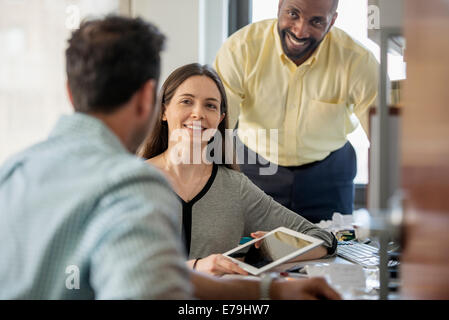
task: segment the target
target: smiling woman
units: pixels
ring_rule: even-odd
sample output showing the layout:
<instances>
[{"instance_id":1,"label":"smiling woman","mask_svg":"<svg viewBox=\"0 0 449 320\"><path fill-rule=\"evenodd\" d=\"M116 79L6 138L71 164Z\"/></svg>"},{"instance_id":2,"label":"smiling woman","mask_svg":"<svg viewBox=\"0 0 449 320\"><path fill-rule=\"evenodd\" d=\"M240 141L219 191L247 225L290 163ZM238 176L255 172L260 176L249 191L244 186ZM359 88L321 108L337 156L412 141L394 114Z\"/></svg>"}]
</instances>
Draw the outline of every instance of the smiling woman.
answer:
<instances>
[{"instance_id":1,"label":"smiling woman","mask_svg":"<svg viewBox=\"0 0 449 320\"><path fill-rule=\"evenodd\" d=\"M219 90L212 80L206 76L193 76L181 84L170 102L164 105L165 111L162 117L162 121L167 121L170 133L177 129L186 129L192 135L194 131L198 131L202 132L208 129L215 128L223 120L224 116L220 109L220 103L221 99Z\"/></svg>"},{"instance_id":2,"label":"smiling woman","mask_svg":"<svg viewBox=\"0 0 449 320\"><path fill-rule=\"evenodd\" d=\"M206 65L190 64L176 69L167 79L161 89L158 102L160 109L157 122L155 127L142 146L138 154L144 158L149 159L162 154L169 148L170 139L172 132L176 137L176 132L183 136L183 131L173 131L177 129L187 129L187 132L193 133L194 125L206 129L217 129L221 137L225 137L225 131L228 125L226 116L224 116L227 112L227 102L225 90L218 76L212 68ZM226 153L224 144L222 144L222 163L228 163L225 160ZM233 164L225 164L230 168L238 168Z\"/></svg>"},{"instance_id":3,"label":"smiling woman","mask_svg":"<svg viewBox=\"0 0 449 320\"><path fill-rule=\"evenodd\" d=\"M139 154L146 159L148 164L156 167L162 171L170 182L182 205L182 213L179 219L182 228L186 251L189 258L187 265L191 268L217 275L232 273L247 274L244 270L221 254L237 246L241 238L247 236L256 237L256 231L270 231L275 228L282 226L317 237L325 241L325 245L316 249L309 258L318 258L335 252L335 238L327 232L315 226L299 215L280 205L253 184L248 178L238 171L235 159L229 163L226 153L229 149L227 141L213 151L222 150L221 161L203 161L203 156L198 163L189 157L185 162L174 161L180 143L173 135L186 137L186 143L181 143L182 151L189 151L188 155L195 154L195 144L202 154L211 142L210 136L205 139L201 137L209 130L218 134L226 139L225 130L227 123L227 101L222 82L212 68L196 64L191 64L179 68L172 73L163 84L159 98L159 102L161 106L155 130L150 133Z\"/></svg>"}]
</instances>

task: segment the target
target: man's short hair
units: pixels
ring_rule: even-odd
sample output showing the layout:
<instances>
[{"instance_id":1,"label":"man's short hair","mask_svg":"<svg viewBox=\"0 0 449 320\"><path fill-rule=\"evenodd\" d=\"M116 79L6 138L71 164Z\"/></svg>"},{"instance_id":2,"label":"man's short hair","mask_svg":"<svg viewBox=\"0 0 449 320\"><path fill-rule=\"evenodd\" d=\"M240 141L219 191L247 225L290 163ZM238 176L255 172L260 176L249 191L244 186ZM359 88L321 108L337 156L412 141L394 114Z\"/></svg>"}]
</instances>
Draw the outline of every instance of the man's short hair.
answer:
<instances>
[{"instance_id":1,"label":"man's short hair","mask_svg":"<svg viewBox=\"0 0 449 320\"><path fill-rule=\"evenodd\" d=\"M158 81L160 73L160 52L163 48L165 38L154 25L146 22L139 18L134 19L110 15L103 19L91 20L82 22L79 29L74 31L68 42L69 46L66 51L66 68L69 87L72 94L75 111L87 113L91 112L112 113L121 105L128 101L135 92L139 90L144 83L150 79Z\"/></svg>"},{"instance_id":2,"label":"man's short hair","mask_svg":"<svg viewBox=\"0 0 449 320\"><path fill-rule=\"evenodd\" d=\"M337 10L339 2L339 0L333 0L333 5L331 11L333 13L335 13Z\"/></svg>"}]
</instances>

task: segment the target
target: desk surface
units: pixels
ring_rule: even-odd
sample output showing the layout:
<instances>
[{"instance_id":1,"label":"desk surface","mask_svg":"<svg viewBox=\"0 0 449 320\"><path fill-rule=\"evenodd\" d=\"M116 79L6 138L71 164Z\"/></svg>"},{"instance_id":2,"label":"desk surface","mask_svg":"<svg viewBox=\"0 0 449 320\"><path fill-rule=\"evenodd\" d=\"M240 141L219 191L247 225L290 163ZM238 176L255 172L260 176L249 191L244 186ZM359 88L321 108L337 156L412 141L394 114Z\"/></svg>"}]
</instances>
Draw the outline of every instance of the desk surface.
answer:
<instances>
[{"instance_id":1,"label":"desk surface","mask_svg":"<svg viewBox=\"0 0 449 320\"><path fill-rule=\"evenodd\" d=\"M364 291L351 289L344 289L334 288L342 295L343 299L354 300L376 300L379 298L377 289L378 287L378 268L373 268L369 269L365 268L364 269L366 280L366 288ZM294 266L304 266L308 265L323 266L323 268L327 268L325 267L332 264L342 264L353 265L353 263L347 260L337 256L332 258L327 259L311 260L307 261L293 262L285 263L279 266L274 268L270 271L278 272L282 272ZM227 275L222 277L231 278L255 278L255 276ZM329 281L328 274L324 277ZM308 276L304 274L304 278L307 278Z\"/></svg>"},{"instance_id":2,"label":"desk surface","mask_svg":"<svg viewBox=\"0 0 449 320\"><path fill-rule=\"evenodd\" d=\"M309 261L292 262L281 264L280 266L273 268L272 272L273 271L277 272L281 272L286 270L294 266L301 266L312 265L337 263L340 264L353 264L353 263L349 261L338 256L328 259L308 260Z\"/></svg>"}]
</instances>

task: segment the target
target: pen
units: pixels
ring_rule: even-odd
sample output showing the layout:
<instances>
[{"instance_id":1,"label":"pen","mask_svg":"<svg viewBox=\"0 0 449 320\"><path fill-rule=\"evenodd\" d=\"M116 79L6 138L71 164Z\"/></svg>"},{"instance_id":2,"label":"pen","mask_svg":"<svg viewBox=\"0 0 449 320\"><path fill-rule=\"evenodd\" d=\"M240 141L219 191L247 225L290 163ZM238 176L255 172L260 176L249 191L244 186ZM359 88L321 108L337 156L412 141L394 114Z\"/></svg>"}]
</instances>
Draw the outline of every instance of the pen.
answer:
<instances>
[{"instance_id":1,"label":"pen","mask_svg":"<svg viewBox=\"0 0 449 320\"><path fill-rule=\"evenodd\" d=\"M306 274L294 273L284 272L280 272L279 275L287 280L291 280L301 278L308 278L308 275Z\"/></svg>"}]
</instances>

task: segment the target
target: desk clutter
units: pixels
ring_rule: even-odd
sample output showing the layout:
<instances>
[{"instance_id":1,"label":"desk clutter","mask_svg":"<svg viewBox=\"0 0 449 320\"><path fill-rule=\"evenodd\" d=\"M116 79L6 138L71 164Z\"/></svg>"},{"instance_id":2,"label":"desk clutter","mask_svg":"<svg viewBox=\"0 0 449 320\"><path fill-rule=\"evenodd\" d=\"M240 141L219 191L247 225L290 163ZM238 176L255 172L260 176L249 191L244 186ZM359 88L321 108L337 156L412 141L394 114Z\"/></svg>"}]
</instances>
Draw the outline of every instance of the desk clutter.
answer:
<instances>
[{"instance_id":1,"label":"desk clutter","mask_svg":"<svg viewBox=\"0 0 449 320\"><path fill-rule=\"evenodd\" d=\"M273 271L279 272L279 275L288 279L315 277L324 277L331 286L341 294L344 299L355 300L379 300L380 285L379 266L380 261L377 241L368 238L369 232L362 228L353 228L357 226L363 226L367 218L367 212L360 211L351 215L342 215L335 212L331 220L321 221L318 226L334 234L338 240L337 257L292 263ZM400 253L395 245L389 243L388 258L388 269L390 276L389 287L390 299L398 299L399 279ZM241 245L252 238L241 238ZM234 277L238 278L242 275L226 275L226 277ZM258 278L253 276L244 276L249 279Z\"/></svg>"},{"instance_id":2,"label":"desk clutter","mask_svg":"<svg viewBox=\"0 0 449 320\"><path fill-rule=\"evenodd\" d=\"M369 300L378 300L379 278L378 268L363 268L361 265L348 263L342 263L341 259L339 260L332 259L332 261L313 262L291 267L285 272L289 274L284 276L295 278L306 277L320 277L325 278L332 287L341 294L344 299L356 300L360 299Z\"/></svg>"},{"instance_id":3,"label":"desk clutter","mask_svg":"<svg viewBox=\"0 0 449 320\"><path fill-rule=\"evenodd\" d=\"M365 209L354 211L353 215L343 215L339 213L334 213L332 220L322 221L316 225L333 233L337 239L338 243L337 251L337 255L342 258L356 264L365 269L375 269L378 273L380 263L379 250L379 246L377 242L368 238L369 234L369 214ZM398 292L399 288L399 282L400 252L400 248L397 244L390 242L387 249L388 259L387 265L389 276L389 292Z\"/></svg>"}]
</instances>

